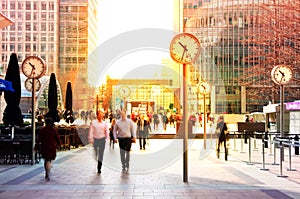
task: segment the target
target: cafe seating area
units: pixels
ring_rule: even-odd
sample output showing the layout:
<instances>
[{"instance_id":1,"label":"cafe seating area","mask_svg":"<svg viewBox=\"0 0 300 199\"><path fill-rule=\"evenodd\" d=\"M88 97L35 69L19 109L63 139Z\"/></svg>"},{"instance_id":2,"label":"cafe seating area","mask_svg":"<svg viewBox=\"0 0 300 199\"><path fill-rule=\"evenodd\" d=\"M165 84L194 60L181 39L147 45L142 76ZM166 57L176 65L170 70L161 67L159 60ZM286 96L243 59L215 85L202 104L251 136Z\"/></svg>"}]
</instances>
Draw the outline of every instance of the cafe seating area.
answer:
<instances>
[{"instance_id":1,"label":"cafe seating area","mask_svg":"<svg viewBox=\"0 0 300 199\"><path fill-rule=\"evenodd\" d=\"M32 160L33 151L32 134L32 128L29 126L25 127L14 127L14 129L7 127L1 127L0 140L0 164L31 164ZM60 136L61 145L58 148L58 150L71 150L88 144L88 131L89 125L83 125L77 126L56 126L57 129ZM36 151L34 161L36 163L40 162L41 158L39 151ZM37 127L35 133L36 133L35 137L38 138L39 131L41 127Z\"/></svg>"}]
</instances>

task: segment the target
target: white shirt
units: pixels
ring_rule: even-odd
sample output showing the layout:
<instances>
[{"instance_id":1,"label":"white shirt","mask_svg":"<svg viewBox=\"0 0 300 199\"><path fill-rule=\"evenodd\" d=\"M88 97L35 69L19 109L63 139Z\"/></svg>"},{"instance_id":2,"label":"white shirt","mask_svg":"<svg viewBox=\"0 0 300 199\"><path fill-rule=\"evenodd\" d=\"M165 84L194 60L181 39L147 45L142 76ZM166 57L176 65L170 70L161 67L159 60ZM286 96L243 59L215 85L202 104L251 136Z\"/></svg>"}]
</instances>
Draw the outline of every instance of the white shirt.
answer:
<instances>
[{"instance_id":1,"label":"white shirt","mask_svg":"<svg viewBox=\"0 0 300 199\"><path fill-rule=\"evenodd\" d=\"M130 119L126 118L125 120L119 119L116 123L114 127L114 131L113 132L115 140L117 138L127 138L136 137L136 132L135 134L133 123Z\"/></svg>"}]
</instances>

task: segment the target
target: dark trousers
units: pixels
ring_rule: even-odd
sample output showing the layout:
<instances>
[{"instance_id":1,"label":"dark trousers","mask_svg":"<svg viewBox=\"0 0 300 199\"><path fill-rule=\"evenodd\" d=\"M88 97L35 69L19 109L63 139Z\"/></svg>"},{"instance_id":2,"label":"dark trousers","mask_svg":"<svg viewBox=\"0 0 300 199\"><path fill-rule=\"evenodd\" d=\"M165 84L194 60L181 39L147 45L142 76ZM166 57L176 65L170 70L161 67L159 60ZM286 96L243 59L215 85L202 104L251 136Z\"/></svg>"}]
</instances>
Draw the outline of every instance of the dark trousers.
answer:
<instances>
[{"instance_id":1,"label":"dark trousers","mask_svg":"<svg viewBox=\"0 0 300 199\"><path fill-rule=\"evenodd\" d=\"M103 156L105 147L105 142L106 142L105 138L101 138L103 139L94 139L94 144L95 154L98 161L97 169L99 173L101 170L103 160Z\"/></svg>"},{"instance_id":2,"label":"dark trousers","mask_svg":"<svg viewBox=\"0 0 300 199\"><path fill-rule=\"evenodd\" d=\"M228 151L227 150L226 143L226 139L222 139L220 140L219 138L218 142L217 151L217 155L219 159L220 150L220 146L223 142L224 144L225 158L226 162L227 161Z\"/></svg>"},{"instance_id":3,"label":"dark trousers","mask_svg":"<svg viewBox=\"0 0 300 199\"><path fill-rule=\"evenodd\" d=\"M140 131L139 134L139 141L140 149L143 149L141 148L145 149L146 144L146 140L147 136L145 132L144 131Z\"/></svg>"},{"instance_id":4,"label":"dark trousers","mask_svg":"<svg viewBox=\"0 0 300 199\"><path fill-rule=\"evenodd\" d=\"M132 142L131 144L131 138L118 138L119 142L120 151L120 155L121 159L122 167L124 169L129 167L130 154L131 146Z\"/></svg>"}]
</instances>

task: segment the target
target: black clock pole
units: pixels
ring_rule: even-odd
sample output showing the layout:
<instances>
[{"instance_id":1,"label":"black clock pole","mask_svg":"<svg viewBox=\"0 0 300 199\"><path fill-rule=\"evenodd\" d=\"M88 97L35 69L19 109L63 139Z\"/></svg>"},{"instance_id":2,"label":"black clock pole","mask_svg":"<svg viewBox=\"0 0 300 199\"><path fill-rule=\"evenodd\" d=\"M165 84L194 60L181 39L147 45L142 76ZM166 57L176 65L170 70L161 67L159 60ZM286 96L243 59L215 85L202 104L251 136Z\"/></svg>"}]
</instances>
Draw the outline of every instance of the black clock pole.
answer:
<instances>
[{"instance_id":1,"label":"black clock pole","mask_svg":"<svg viewBox=\"0 0 300 199\"><path fill-rule=\"evenodd\" d=\"M36 140L35 131L35 113L36 115L35 110L35 97L36 93L35 84L35 79L32 79L32 119L31 117L32 121L31 123L32 127L32 148L36 147L35 146L35 138ZM32 160L31 164L33 165L35 161L35 152L36 151L32 150Z\"/></svg>"},{"instance_id":2,"label":"black clock pole","mask_svg":"<svg viewBox=\"0 0 300 199\"><path fill-rule=\"evenodd\" d=\"M183 180L184 182L188 182L188 127L187 123L188 117L187 98L187 89L186 70L186 64L183 64L183 124L184 128L183 141Z\"/></svg>"}]
</instances>

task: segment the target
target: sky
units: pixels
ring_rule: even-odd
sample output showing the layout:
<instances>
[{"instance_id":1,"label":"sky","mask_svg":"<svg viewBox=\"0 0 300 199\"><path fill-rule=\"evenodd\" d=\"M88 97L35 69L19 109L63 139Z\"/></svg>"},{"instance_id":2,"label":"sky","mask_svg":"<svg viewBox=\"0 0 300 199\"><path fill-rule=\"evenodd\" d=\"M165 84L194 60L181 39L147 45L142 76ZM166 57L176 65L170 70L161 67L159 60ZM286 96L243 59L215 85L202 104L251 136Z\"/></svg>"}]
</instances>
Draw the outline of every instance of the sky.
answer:
<instances>
[{"instance_id":1,"label":"sky","mask_svg":"<svg viewBox=\"0 0 300 199\"><path fill-rule=\"evenodd\" d=\"M99 46L105 42L110 41L113 37L129 31L132 31L136 29L151 28L155 28L173 30L173 8L174 0L99 0L98 18L99 24ZM156 63L161 64L161 60L169 56L168 52L163 52L159 50L155 52L148 51L145 53L139 50L137 51L133 49L132 52L127 52L115 59L107 69L107 73L113 78L121 78L127 70L131 70L141 65L147 65Z\"/></svg>"}]
</instances>

